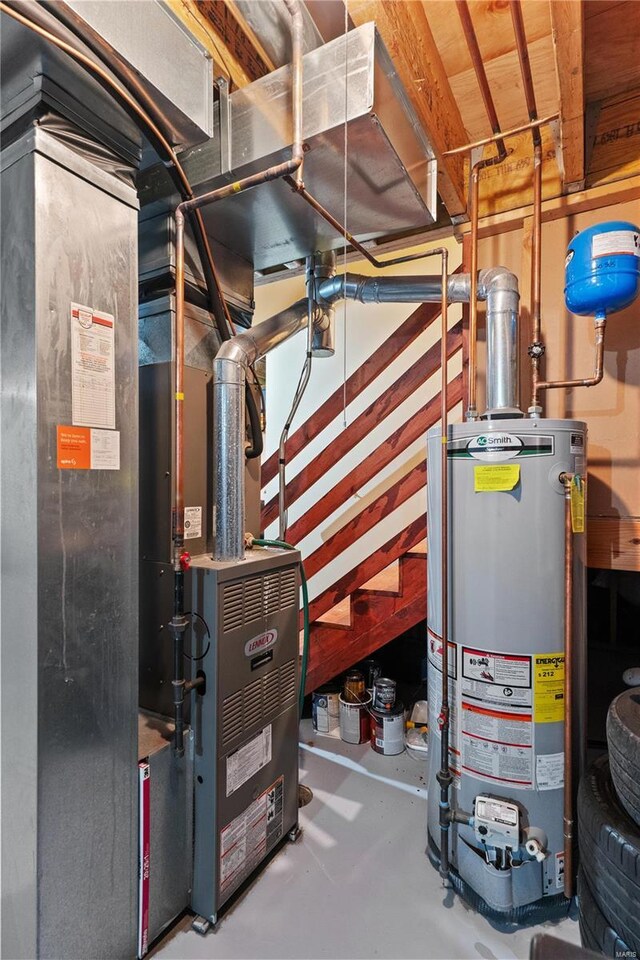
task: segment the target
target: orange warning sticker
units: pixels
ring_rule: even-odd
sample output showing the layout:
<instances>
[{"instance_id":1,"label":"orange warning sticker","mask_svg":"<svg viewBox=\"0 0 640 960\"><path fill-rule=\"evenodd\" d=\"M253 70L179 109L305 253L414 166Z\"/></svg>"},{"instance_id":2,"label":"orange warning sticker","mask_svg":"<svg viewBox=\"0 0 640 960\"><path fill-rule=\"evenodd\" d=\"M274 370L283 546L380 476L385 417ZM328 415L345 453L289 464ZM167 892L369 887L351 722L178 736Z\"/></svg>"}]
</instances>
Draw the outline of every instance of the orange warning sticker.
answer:
<instances>
[{"instance_id":1,"label":"orange warning sticker","mask_svg":"<svg viewBox=\"0 0 640 960\"><path fill-rule=\"evenodd\" d=\"M61 426L57 425L57 465L59 469L91 469L91 430L87 427Z\"/></svg>"}]
</instances>

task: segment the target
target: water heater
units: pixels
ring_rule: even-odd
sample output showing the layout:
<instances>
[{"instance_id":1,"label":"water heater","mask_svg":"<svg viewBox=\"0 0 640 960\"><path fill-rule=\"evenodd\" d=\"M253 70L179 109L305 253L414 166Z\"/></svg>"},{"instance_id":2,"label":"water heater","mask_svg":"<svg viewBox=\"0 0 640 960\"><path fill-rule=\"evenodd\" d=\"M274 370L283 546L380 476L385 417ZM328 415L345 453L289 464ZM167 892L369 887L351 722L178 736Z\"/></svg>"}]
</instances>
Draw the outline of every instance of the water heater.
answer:
<instances>
[{"instance_id":1,"label":"water heater","mask_svg":"<svg viewBox=\"0 0 640 960\"><path fill-rule=\"evenodd\" d=\"M586 474L586 424L574 420L505 419L452 425L448 431L449 509L449 693L451 716L449 759L454 778L451 790L451 807L471 814L471 825L453 822L449 828L451 876L454 886L483 912L518 921L567 911L564 896L563 791L564 763L564 541L565 513L563 473ZM441 573L440 555L441 433L439 425L428 433L428 621L430 768L428 808L429 856L439 862L439 791L434 787L440 762L439 720L442 684ZM576 537L574 564L574 673L576 742L573 754L579 766L585 667L585 537Z\"/></svg>"}]
</instances>

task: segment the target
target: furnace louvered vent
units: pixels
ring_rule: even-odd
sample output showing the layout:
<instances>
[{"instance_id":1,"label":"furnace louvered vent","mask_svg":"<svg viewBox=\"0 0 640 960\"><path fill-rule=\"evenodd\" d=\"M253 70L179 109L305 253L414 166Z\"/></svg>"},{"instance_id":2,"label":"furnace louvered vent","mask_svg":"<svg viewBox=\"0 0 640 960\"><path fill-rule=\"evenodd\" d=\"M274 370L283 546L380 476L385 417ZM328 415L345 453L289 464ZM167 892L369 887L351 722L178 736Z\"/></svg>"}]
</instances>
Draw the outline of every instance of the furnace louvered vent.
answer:
<instances>
[{"instance_id":1,"label":"furnace louvered vent","mask_svg":"<svg viewBox=\"0 0 640 960\"><path fill-rule=\"evenodd\" d=\"M223 631L227 633L243 625L244 620L243 609L243 583L239 582L225 586L223 597Z\"/></svg>"},{"instance_id":2,"label":"furnace louvered vent","mask_svg":"<svg viewBox=\"0 0 640 960\"><path fill-rule=\"evenodd\" d=\"M226 747L246 731L272 719L295 702L297 698L296 671L296 661L292 659L282 666L257 679L224 700L222 714L222 744Z\"/></svg>"},{"instance_id":3,"label":"furnace louvered vent","mask_svg":"<svg viewBox=\"0 0 640 960\"><path fill-rule=\"evenodd\" d=\"M277 612L280 608L280 591L279 587L280 581L280 573L275 573L266 576L264 579L264 606L266 614L271 614Z\"/></svg>"},{"instance_id":4,"label":"furnace louvered vent","mask_svg":"<svg viewBox=\"0 0 640 960\"><path fill-rule=\"evenodd\" d=\"M291 568L282 572L280 576L280 609L285 609L297 605L298 599L298 588L296 572L295 568Z\"/></svg>"},{"instance_id":5,"label":"furnace louvered vent","mask_svg":"<svg viewBox=\"0 0 640 960\"><path fill-rule=\"evenodd\" d=\"M296 569L292 567L282 571L225 585L223 592L223 631L227 633L270 616L282 610L296 606L298 601Z\"/></svg>"},{"instance_id":6,"label":"furnace louvered vent","mask_svg":"<svg viewBox=\"0 0 640 960\"><path fill-rule=\"evenodd\" d=\"M244 581L244 623L250 623L260 619L263 615L263 578L256 578Z\"/></svg>"},{"instance_id":7,"label":"furnace louvered vent","mask_svg":"<svg viewBox=\"0 0 640 960\"><path fill-rule=\"evenodd\" d=\"M287 706L296 698L296 669L295 660L291 660L280 668L280 701L282 709Z\"/></svg>"},{"instance_id":8,"label":"furnace louvered vent","mask_svg":"<svg viewBox=\"0 0 640 960\"><path fill-rule=\"evenodd\" d=\"M222 717L222 739L225 744L233 740L241 734L243 729L243 700L242 691L239 691L234 694L223 701Z\"/></svg>"}]
</instances>

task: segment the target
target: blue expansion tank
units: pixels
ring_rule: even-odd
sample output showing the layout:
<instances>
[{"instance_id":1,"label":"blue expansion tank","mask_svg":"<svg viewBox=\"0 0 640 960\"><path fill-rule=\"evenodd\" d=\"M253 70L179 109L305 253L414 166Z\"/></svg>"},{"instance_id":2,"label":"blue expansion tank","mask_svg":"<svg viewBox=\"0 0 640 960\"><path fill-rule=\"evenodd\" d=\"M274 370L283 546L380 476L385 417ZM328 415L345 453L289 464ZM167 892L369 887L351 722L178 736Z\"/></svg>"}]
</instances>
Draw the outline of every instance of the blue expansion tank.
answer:
<instances>
[{"instance_id":1,"label":"blue expansion tank","mask_svg":"<svg viewBox=\"0 0 640 960\"><path fill-rule=\"evenodd\" d=\"M623 309L635 299L640 288L640 228L626 221L611 221L592 226L578 233L569 244L565 267L565 301L567 309L574 314L591 315L602 318L608 314Z\"/></svg>"}]
</instances>

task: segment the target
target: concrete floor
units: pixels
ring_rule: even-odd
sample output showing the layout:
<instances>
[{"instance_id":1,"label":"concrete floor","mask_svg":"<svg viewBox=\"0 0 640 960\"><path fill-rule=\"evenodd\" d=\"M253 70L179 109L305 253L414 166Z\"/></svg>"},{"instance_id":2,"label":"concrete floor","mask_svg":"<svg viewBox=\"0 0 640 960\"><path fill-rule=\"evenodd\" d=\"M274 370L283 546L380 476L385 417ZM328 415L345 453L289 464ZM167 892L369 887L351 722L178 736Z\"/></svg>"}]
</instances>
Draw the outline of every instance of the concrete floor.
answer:
<instances>
[{"instance_id":1,"label":"concrete floor","mask_svg":"<svg viewBox=\"0 0 640 960\"><path fill-rule=\"evenodd\" d=\"M408 958L461 960L527 958L532 934L542 929L572 943L579 943L578 925L575 918L513 932L497 927L467 908L460 899L442 888L438 875L425 857L426 795L424 766L404 753L398 757L381 757L367 745L355 746L315 735L309 721L302 721L300 758L301 781L313 789L313 801L299 812L303 834L297 844L286 844L238 901L223 914L215 931L203 938L189 929L189 917L177 924L151 954L159 960L212 960L219 957L258 960L269 958Z\"/></svg>"}]
</instances>

